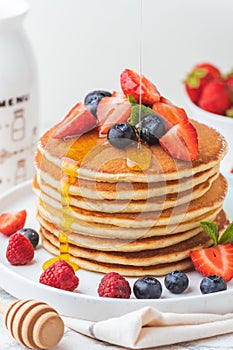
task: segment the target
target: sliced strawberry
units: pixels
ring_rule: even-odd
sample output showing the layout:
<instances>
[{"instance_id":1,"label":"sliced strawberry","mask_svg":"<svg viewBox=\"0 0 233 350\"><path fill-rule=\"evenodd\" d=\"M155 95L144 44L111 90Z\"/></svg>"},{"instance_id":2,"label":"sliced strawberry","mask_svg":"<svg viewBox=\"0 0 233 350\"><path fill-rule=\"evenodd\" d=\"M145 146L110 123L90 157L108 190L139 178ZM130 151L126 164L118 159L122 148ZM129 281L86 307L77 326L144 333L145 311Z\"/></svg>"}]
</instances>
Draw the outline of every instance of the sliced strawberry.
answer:
<instances>
[{"instance_id":1,"label":"sliced strawberry","mask_svg":"<svg viewBox=\"0 0 233 350\"><path fill-rule=\"evenodd\" d=\"M79 102L71 109L64 119L60 122L56 128L55 132L53 134L53 138L57 138L59 139L63 138L67 138L76 136L81 135L89 131L94 128L97 124L97 120L96 119L83 103Z\"/></svg>"},{"instance_id":2,"label":"sliced strawberry","mask_svg":"<svg viewBox=\"0 0 233 350\"><path fill-rule=\"evenodd\" d=\"M207 248L198 250L194 250L190 251L190 256L193 264L196 270L205 276L213 275L214 274L219 276L223 278L227 282L233 278L233 244L227 243Z\"/></svg>"},{"instance_id":3,"label":"sliced strawberry","mask_svg":"<svg viewBox=\"0 0 233 350\"><path fill-rule=\"evenodd\" d=\"M99 124L98 125L99 132L99 136L106 136L107 133L109 129L112 125L124 122L126 122L130 116L131 112L131 105L128 99L128 98L120 96L120 97L116 96L116 97L112 96L110 97L104 97L100 102L97 108L97 116Z\"/></svg>"},{"instance_id":4,"label":"sliced strawberry","mask_svg":"<svg viewBox=\"0 0 233 350\"><path fill-rule=\"evenodd\" d=\"M135 99L137 103L141 103L147 105L151 105L156 102L160 100L160 94L155 85L149 81L146 77L142 76L140 80L140 75L135 72L134 71L129 69L125 69L121 74L120 78L121 86L123 91L126 96L131 96ZM140 91L141 93L141 102L140 99ZM140 87L141 84L141 89Z\"/></svg>"},{"instance_id":5,"label":"sliced strawberry","mask_svg":"<svg viewBox=\"0 0 233 350\"><path fill-rule=\"evenodd\" d=\"M190 161L195 160L198 156L198 142L196 129L194 128L192 124L187 121L177 124L170 128L167 132L159 141L160 144L164 149L167 152L173 157L181 160Z\"/></svg>"},{"instance_id":6,"label":"sliced strawberry","mask_svg":"<svg viewBox=\"0 0 233 350\"><path fill-rule=\"evenodd\" d=\"M22 210L18 212L7 212L0 215L0 232L8 236L14 233L23 228L26 220L27 214L26 210Z\"/></svg>"},{"instance_id":7,"label":"sliced strawberry","mask_svg":"<svg viewBox=\"0 0 233 350\"><path fill-rule=\"evenodd\" d=\"M168 129L174 125L179 124L177 123L188 121L188 118L186 113L184 109L181 108L174 105L162 102L157 102L153 104L152 108L154 111L156 113L163 117L166 120Z\"/></svg>"}]
</instances>

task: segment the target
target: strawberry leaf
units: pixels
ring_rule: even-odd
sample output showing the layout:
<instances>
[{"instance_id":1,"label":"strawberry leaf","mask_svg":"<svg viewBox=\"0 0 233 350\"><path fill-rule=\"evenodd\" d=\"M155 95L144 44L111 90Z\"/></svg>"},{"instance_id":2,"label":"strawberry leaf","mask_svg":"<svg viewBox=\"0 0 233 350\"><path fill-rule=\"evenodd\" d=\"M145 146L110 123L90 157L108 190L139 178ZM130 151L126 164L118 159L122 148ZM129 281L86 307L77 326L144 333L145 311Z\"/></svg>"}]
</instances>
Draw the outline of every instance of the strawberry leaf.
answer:
<instances>
[{"instance_id":1,"label":"strawberry leaf","mask_svg":"<svg viewBox=\"0 0 233 350\"><path fill-rule=\"evenodd\" d=\"M215 246L218 244L218 239L219 235L218 228L217 224L214 222L201 222L200 224L202 228L208 235L213 241Z\"/></svg>"},{"instance_id":2,"label":"strawberry leaf","mask_svg":"<svg viewBox=\"0 0 233 350\"><path fill-rule=\"evenodd\" d=\"M208 72L207 71L206 69L195 69L190 73L185 81L186 85L187 83L189 87L194 88L199 88L200 84L200 79L206 76Z\"/></svg>"},{"instance_id":3,"label":"strawberry leaf","mask_svg":"<svg viewBox=\"0 0 233 350\"><path fill-rule=\"evenodd\" d=\"M224 232L219 241L219 244L232 243L233 243L233 223L231 223Z\"/></svg>"}]
</instances>

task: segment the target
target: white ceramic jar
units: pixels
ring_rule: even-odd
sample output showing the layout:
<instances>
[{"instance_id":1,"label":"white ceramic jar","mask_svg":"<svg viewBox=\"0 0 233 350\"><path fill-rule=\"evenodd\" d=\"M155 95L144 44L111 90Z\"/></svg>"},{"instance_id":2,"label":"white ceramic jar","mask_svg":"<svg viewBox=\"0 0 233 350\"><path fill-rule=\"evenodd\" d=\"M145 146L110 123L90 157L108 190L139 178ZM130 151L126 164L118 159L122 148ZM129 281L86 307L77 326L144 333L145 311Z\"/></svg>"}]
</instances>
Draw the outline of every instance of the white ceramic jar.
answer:
<instances>
[{"instance_id":1,"label":"white ceramic jar","mask_svg":"<svg viewBox=\"0 0 233 350\"><path fill-rule=\"evenodd\" d=\"M34 172L33 161L33 157L37 140L38 120L38 101L37 68L32 49L23 27L23 20L29 8L26 0L0 0L0 193L32 177Z\"/></svg>"}]
</instances>

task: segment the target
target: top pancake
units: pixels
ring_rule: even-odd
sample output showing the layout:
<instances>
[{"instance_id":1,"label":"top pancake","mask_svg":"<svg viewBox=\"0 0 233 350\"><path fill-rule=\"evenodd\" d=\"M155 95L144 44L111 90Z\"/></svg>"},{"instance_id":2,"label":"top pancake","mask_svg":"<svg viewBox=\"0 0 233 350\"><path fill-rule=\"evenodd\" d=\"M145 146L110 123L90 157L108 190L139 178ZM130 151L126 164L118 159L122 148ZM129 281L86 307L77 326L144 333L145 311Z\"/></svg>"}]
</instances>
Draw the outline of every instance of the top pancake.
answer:
<instances>
[{"instance_id":1,"label":"top pancake","mask_svg":"<svg viewBox=\"0 0 233 350\"><path fill-rule=\"evenodd\" d=\"M126 151L118 149L110 145L105 138L99 138L96 129L77 138L71 138L65 141L51 137L56 127L52 128L41 137L38 147L44 158L45 157L60 168L68 169L74 175L83 178L97 181L116 182L120 181L143 182L154 182L172 180L188 177L217 165L225 155L227 149L225 139L215 130L205 125L192 121L197 131L199 146L198 145L199 153L198 157L194 162L181 161L173 158L167 153L163 149L160 145L150 146L151 156L151 163L148 169L143 171L135 171L128 167Z\"/></svg>"}]
</instances>

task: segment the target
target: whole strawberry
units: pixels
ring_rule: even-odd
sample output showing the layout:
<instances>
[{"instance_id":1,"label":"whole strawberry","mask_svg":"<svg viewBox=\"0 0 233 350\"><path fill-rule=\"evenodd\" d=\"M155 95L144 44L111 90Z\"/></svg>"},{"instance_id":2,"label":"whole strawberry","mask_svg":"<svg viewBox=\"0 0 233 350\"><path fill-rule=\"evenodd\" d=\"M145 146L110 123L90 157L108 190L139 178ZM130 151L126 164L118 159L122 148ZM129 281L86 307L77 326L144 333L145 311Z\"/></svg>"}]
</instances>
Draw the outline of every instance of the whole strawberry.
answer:
<instances>
[{"instance_id":1,"label":"whole strawberry","mask_svg":"<svg viewBox=\"0 0 233 350\"><path fill-rule=\"evenodd\" d=\"M192 70L187 76L184 82L187 93L192 101L197 105L204 87L209 82L214 79L220 79L221 77L221 73L219 69L215 66L213 64L207 63L202 63L194 66Z\"/></svg>"},{"instance_id":2,"label":"whole strawberry","mask_svg":"<svg viewBox=\"0 0 233 350\"><path fill-rule=\"evenodd\" d=\"M231 104L231 100L229 92L229 89L225 82L221 80L212 80L204 87L200 98L198 102L199 107L209 112L221 115L225 115L226 111L230 108Z\"/></svg>"},{"instance_id":3,"label":"whole strawberry","mask_svg":"<svg viewBox=\"0 0 233 350\"><path fill-rule=\"evenodd\" d=\"M15 233L10 236L6 252L6 257L10 264L15 265L25 265L30 262L31 262L34 256L34 249L29 239L21 234L19 233Z\"/></svg>"},{"instance_id":4,"label":"whole strawberry","mask_svg":"<svg viewBox=\"0 0 233 350\"><path fill-rule=\"evenodd\" d=\"M76 276L72 266L63 260L58 260L46 269L41 275L39 281L40 283L56 288L69 291L73 291L78 287L79 281L78 277Z\"/></svg>"},{"instance_id":5,"label":"whole strawberry","mask_svg":"<svg viewBox=\"0 0 233 350\"><path fill-rule=\"evenodd\" d=\"M108 273L102 278L98 287L98 295L102 297L117 298L126 298L126 299L130 298L131 290L130 286L127 280L117 272L112 272Z\"/></svg>"}]
</instances>

